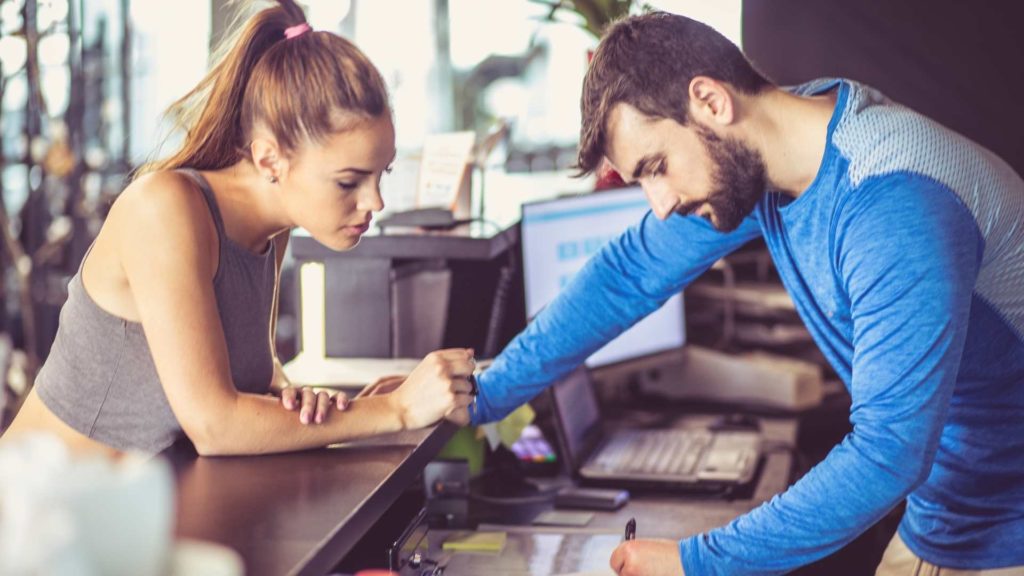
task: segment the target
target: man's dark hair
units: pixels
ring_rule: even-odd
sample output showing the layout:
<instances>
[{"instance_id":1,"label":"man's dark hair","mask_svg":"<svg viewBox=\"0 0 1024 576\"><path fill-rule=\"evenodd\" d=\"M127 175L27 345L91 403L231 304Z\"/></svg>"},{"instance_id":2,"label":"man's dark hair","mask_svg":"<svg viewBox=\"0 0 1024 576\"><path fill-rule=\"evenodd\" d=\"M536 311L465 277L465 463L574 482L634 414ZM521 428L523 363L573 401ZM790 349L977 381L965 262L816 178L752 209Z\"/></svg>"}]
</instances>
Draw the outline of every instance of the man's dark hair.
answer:
<instances>
[{"instance_id":1,"label":"man's dark hair","mask_svg":"<svg viewBox=\"0 0 1024 576\"><path fill-rule=\"evenodd\" d=\"M607 142L606 126L609 113L618 103L626 103L652 118L670 118L684 125L687 121L688 89L692 78L702 75L727 83L743 93L755 94L773 85L758 72L735 45L721 34L705 24L683 16L660 12L653 12L620 20L608 27L596 51L585 77L581 99L582 121L577 165L580 177L594 171L605 154Z\"/></svg>"}]
</instances>

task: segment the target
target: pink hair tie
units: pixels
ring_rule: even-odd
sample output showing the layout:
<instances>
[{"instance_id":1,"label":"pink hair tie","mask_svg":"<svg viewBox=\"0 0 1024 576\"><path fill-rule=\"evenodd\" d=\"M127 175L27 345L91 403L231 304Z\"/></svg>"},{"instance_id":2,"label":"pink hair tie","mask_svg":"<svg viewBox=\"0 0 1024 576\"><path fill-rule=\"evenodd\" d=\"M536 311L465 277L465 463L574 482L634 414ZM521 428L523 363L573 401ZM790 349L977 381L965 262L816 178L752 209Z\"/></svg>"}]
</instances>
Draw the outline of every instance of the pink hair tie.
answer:
<instances>
[{"instance_id":1,"label":"pink hair tie","mask_svg":"<svg viewBox=\"0 0 1024 576\"><path fill-rule=\"evenodd\" d=\"M305 33L311 30L311 28L308 23L303 23L298 25L292 26L285 29L284 34L285 38L290 40L300 36Z\"/></svg>"}]
</instances>

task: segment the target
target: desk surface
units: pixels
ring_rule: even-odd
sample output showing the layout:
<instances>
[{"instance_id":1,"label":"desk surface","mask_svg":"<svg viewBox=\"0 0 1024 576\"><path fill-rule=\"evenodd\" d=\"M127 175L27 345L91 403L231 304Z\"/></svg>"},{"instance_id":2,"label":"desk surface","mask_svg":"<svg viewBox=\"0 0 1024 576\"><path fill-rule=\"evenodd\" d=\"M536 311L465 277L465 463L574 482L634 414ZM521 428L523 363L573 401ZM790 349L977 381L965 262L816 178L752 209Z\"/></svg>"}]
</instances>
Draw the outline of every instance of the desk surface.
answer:
<instances>
[{"instance_id":1,"label":"desk surface","mask_svg":"<svg viewBox=\"0 0 1024 576\"><path fill-rule=\"evenodd\" d=\"M452 576L474 576L478 574L497 576L537 576L579 572L607 574L610 552L621 542L627 519L636 518L638 538L662 538L677 540L724 525L786 489L789 483L792 455L787 450L767 450L762 470L752 494L746 498L727 499L687 496L678 494L634 492L629 503L620 510L612 512L593 512L594 517L585 528L518 526L483 524L478 528L482 531L500 531L508 533L508 543L500 554L458 554L450 558L445 574ZM766 443L779 446L791 445L796 441L797 424L795 419L762 420L762 426ZM428 540L426 558L435 559L446 557L440 547L452 531L438 530ZM420 574L415 570L404 568L401 576Z\"/></svg>"},{"instance_id":2,"label":"desk surface","mask_svg":"<svg viewBox=\"0 0 1024 576\"><path fill-rule=\"evenodd\" d=\"M177 517L176 536L215 542L236 550L244 558L246 576L293 574L323 574L331 570L412 482L455 431L454 425L442 424L432 429L389 435L312 451L264 456L203 458L177 446L166 454L175 468L177 491Z\"/></svg>"},{"instance_id":3,"label":"desk surface","mask_svg":"<svg viewBox=\"0 0 1024 576\"><path fill-rule=\"evenodd\" d=\"M631 518L636 518L638 538L660 538L677 540L721 526L761 504L788 487L793 460L791 451L766 450L763 466L752 494L747 498L726 499L667 493L649 493L633 491L628 505L614 512L595 511L593 519L582 529L495 526L483 525L481 529L506 530L510 532L521 532L525 529L535 534L565 533L566 537L541 544L557 545L559 554L552 554L539 545L533 550L519 550L528 553L530 558L498 563L508 568L489 571L496 576L516 575L525 576L580 571L606 573L610 552L621 540L626 522ZM796 442L797 424L795 419L762 420L762 428L766 444L791 446ZM475 558L470 560L453 561L445 573L454 576L466 576L484 569L484 558ZM687 416L685 420L697 423L703 416ZM584 545L577 555L574 542ZM589 540L580 540L587 535L596 537ZM578 558L557 558L560 556L578 556Z\"/></svg>"},{"instance_id":4,"label":"desk surface","mask_svg":"<svg viewBox=\"0 0 1024 576\"><path fill-rule=\"evenodd\" d=\"M429 462L456 430L451 424L444 424L431 429L379 437L319 450L268 456L200 458L190 451L175 449L166 453L175 468L177 488L177 537L213 541L238 551L245 561L247 576L266 574L324 574L343 558ZM684 497L661 494L635 494L627 506L615 512L597 512L584 532L621 534L627 518L636 517L638 537L678 539L723 525L787 488L792 459L788 451L769 451L752 497L732 500ZM763 424L766 440L778 444L793 444L797 432L794 420L766 420Z\"/></svg>"}]
</instances>

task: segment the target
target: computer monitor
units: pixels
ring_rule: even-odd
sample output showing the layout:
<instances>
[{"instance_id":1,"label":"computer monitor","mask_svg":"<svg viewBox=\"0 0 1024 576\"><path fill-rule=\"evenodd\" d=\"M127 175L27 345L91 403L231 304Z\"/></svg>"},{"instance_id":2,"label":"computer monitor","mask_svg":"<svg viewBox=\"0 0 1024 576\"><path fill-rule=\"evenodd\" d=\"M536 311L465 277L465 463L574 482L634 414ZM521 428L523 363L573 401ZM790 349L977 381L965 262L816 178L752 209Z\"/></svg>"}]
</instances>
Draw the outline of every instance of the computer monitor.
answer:
<instances>
[{"instance_id":1,"label":"computer monitor","mask_svg":"<svg viewBox=\"0 0 1024 576\"><path fill-rule=\"evenodd\" d=\"M526 312L528 321L543 309L602 246L625 231L629 226L637 224L649 209L645 196L639 186L524 204L522 209L521 232ZM664 305L589 357L586 362L587 366L593 368L626 361L680 347L685 343L685 327L682 293L670 298Z\"/></svg>"}]
</instances>

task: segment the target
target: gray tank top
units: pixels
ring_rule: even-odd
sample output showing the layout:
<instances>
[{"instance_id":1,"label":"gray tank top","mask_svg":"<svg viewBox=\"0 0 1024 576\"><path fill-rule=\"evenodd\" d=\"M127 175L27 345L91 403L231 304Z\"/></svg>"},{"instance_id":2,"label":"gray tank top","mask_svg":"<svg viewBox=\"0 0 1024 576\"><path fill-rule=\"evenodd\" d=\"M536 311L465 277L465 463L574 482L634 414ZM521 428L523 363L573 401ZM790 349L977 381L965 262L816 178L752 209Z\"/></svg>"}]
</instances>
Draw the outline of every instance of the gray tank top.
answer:
<instances>
[{"instance_id":1,"label":"gray tank top","mask_svg":"<svg viewBox=\"0 0 1024 576\"><path fill-rule=\"evenodd\" d=\"M161 386L141 324L117 317L100 308L87 293L82 282L81 267L69 283L67 300L61 310L58 331L50 352L36 379L35 386L39 397L54 414L77 431L117 449L156 453L166 448L184 435ZM207 181L195 170L180 170L196 183L206 200L219 237L219 265L213 280L219 314L227 345L231 374L235 387L242 392L267 393L272 379L273 368L269 329L276 275L276 249L273 241L264 254L255 255L227 237L215 197Z\"/></svg>"}]
</instances>

